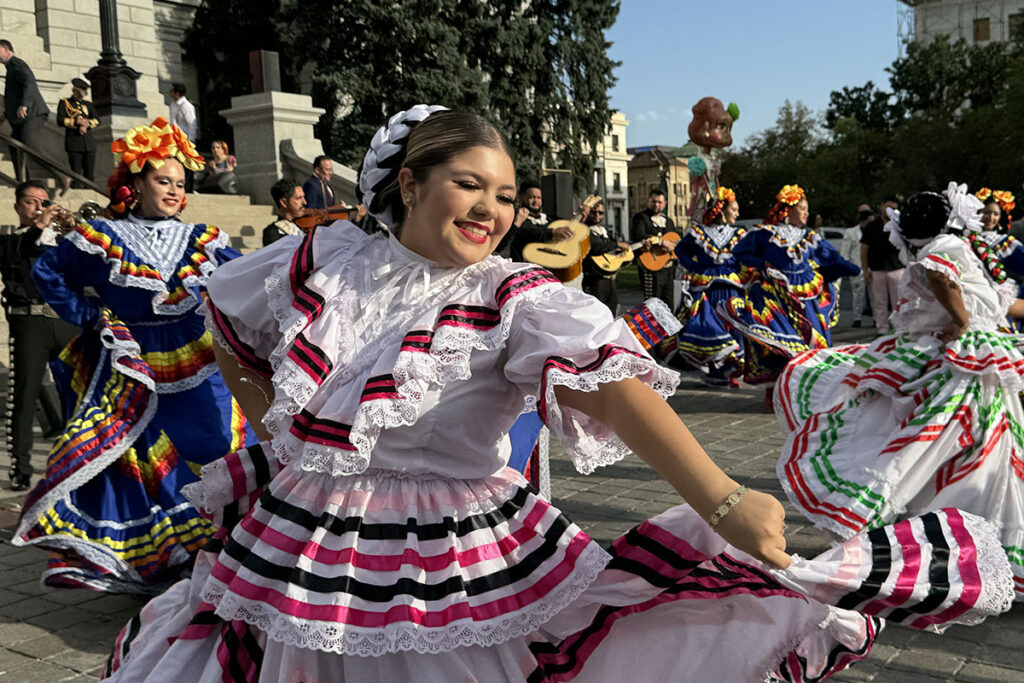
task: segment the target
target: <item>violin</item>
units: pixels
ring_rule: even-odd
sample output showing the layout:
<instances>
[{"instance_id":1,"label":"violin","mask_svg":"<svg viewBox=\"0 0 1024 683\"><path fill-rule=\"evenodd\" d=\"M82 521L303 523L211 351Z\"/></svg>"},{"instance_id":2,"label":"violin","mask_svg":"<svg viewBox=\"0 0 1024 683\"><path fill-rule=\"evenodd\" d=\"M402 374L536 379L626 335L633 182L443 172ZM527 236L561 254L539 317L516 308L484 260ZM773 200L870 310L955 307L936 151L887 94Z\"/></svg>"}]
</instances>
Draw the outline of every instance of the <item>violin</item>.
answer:
<instances>
[{"instance_id":1,"label":"violin","mask_svg":"<svg viewBox=\"0 0 1024 683\"><path fill-rule=\"evenodd\" d=\"M302 216L297 217L293 222L304 232L307 232L318 225L329 223L338 220L347 220L353 214L357 212L357 208L344 205L337 205L320 209L307 208Z\"/></svg>"}]
</instances>

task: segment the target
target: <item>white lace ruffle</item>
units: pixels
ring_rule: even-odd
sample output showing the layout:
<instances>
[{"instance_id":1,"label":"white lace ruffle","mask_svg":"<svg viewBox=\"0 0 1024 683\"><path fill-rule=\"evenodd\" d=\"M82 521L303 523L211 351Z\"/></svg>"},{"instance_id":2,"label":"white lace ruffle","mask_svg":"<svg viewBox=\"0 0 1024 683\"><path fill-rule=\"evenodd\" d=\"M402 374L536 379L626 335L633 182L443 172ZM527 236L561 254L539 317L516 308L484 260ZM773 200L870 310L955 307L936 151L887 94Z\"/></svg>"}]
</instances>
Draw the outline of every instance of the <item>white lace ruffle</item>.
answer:
<instances>
[{"instance_id":1,"label":"white lace ruffle","mask_svg":"<svg viewBox=\"0 0 1024 683\"><path fill-rule=\"evenodd\" d=\"M86 253L100 256L110 267L109 281L113 284L124 287L141 289L154 292L151 303L153 312L158 315L180 315L193 309L199 301L190 290L186 298L175 304L165 304L168 294L165 280L129 275L121 272L122 260L109 255L106 249L100 245L90 242L78 232L72 232L65 237L80 250ZM225 232L219 231L217 237L204 245L203 250L209 261L200 266L200 276L191 275L182 280L182 286L186 288L205 285L208 278L216 268L216 251L229 246L229 237ZM194 245L190 244L185 247L185 256ZM162 278L168 278L169 274L161 273Z\"/></svg>"},{"instance_id":2,"label":"white lace ruffle","mask_svg":"<svg viewBox=\"0 0 1024 683\"><path fill-rule=\"evenodd\" d=\"M987 580L982 582L982 591L971 612L945 624L929 626L924 629L940 633L954 623L973 625L983 622L986 616L1008 612L1015 597L1013 576L1010 564L996 531L996 527L986 520L978 516L961 510L960 514L976 548L976 562L981 576ZM998 577L998 581L991 580Z\"/></svg>"},{"instance_id":3,"label":"white lace ruffle","mask_svg":"<svg viewBox=\"0 0 1024 683\"><path fill-rule=\"evenodd\" d=\"M382 628L363 628L331 622L305 620L282 614L265 603L249 600L225 591L216 580L208 580L201 599L216 605L216 614L225 620L240 619L265 632L270 639L292 646L363 657L380 656L405 651L413 651L423 654L435 654L469 646L490 647L533 633L579 597L606 566L610 557L598 544L591 542L578 557L572 574L559 588L522 610L485 621L462 621L438 628L429 628L406 622L390 624Z\"/></svg>"},{"instance_id":4,"label":"white lace ruffle","mask_svg":"<svg viewBox=\"0 0 1024 683\"><path fill-rule=\"evenodd\" d=\"M660 299L656 298L652 298L645 301L644 304L656 321L665 331L668 336L676 335L682 328L682 324L677 317L673 315L667 304Z\"/></svg>"},{"instance_id":5,"label":"white lace ruffle","mask_svg":"<svg viewBox=\"0 0 1024 683\"><path fill-rule=\"evenodd\" d=\"M598 467L609 465L623 458L631 451L610 429L601 423L573 409L559 407L554 387L563 386L579 391L590 392L597 390L599 385L639 376L656 392L665 399L673 395L680 380L679 374L660 365L652 359L627 353L621 353L609 358L600 368L582 373L573 373L554 368L547 368L543 384L547 427L559 438L577 470L583 474L590 474Z\"/></svg>"},{"instance_id":6,"label":"white lace ruffle","mask_svg":"<svg viewBox=\"0 0 1024 683\"><path fill-rule=\"evenodd\" d=\"M520 308L540 300L561 284L551 283L525 291L507 302L502 310L501 322L493 328L485 331L446 326L435 329L429 352L400 352L392 370L398 398L377 400L360 404L352 421L348 440L357 448L355 452L304 441L288 433L292 415L304 406L319 387L311 386L303 377L308 378L303 371L286 359L275 374L275 390L282 393L288 400L275 400L263 421L274 436L272 443L275 454L282 463L296 462L303 470L330 473L335 476L349 475L361 472L368 466L372 450L382 430L414 424L418 418L424 395L428 389L439 389L450 382L470 379L470 361L473 350L495 350L506 344L513 320ZM409 330L398 327L389 343L396 344Z\"/></svg>"}]
</instances>

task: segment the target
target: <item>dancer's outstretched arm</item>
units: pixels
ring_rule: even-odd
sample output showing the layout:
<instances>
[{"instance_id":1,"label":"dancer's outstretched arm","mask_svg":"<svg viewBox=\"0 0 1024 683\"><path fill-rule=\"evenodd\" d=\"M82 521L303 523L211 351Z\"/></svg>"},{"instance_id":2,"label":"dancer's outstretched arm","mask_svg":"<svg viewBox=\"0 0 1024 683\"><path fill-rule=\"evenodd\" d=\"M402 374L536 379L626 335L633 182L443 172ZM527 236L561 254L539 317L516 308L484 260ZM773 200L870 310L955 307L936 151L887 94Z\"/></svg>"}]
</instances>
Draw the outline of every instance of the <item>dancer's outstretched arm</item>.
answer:
<instances>
[{"instance_id":1,"label":"dancer's outstretched arm","mask_svg":"<svg viewBox=\"0 0 1024 683\"><path fill-rule=\"evenodd\" d=\"M603 384L594 392L583 392L559 386L555 392L560 405L572 408L600 421L615 431L624 443L661 475L705 519L709 519L714 511L739 485L714 463L671 408L659 395L638 379L630 379ZM759 559L780 568L788 567L791 560L785 549L786 543L783 533L785 511L780 503L770 495L751 490L721 521L716 530L726 541Z\"/></svg>"}]
</instances>

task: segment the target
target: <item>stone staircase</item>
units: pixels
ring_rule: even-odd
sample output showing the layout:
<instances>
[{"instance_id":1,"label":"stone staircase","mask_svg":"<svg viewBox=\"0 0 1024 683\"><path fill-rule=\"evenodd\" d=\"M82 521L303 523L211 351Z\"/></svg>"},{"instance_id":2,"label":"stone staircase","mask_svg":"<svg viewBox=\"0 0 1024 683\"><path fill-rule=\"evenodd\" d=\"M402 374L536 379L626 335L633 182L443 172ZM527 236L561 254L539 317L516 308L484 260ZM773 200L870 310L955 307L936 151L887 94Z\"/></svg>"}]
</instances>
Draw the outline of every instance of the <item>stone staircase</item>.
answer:
<instances>
[{"instance_id":1,"label":"stone staircase","mask_svg":"<svg viewBox=\"0 0 1024 683\"><path fill-rule=\"evenodd\" d=\"M238 195L219 195L191 193L188 197L188 205L182 216L183 220L212 224L227 232L231 239L231 245L245 253L261 247L262 228L274 220L272 206L252 204L249 197ZM62 206L76 213L83 202L94 201L106 207L106 198L90 190L73 189L55 200ZM17 222L13 209L14 199L14 188L0 186L0 225Z\"/></svg>"}]
</instances>

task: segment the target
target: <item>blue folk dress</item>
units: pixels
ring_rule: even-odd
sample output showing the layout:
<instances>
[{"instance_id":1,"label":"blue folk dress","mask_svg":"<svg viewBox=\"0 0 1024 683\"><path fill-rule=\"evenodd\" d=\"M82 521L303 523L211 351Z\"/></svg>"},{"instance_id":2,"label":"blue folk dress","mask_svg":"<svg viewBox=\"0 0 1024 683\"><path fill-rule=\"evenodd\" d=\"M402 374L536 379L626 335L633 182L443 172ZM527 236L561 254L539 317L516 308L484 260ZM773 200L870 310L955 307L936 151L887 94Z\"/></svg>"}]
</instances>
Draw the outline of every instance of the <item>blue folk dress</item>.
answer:
<instances>
[{"instance_id":1,"label":"blue folk dress","mask_svg":"<svg viewBox=\"0 0 1024 683\"><path fill-rule=\"evenodd\" d=\"M1017 298L1024 298L1024 244L1011 235L998 231L986 231L979 233L968 233L961 235L985 266L987 272L996 284L1001 284L1011 277L1017 284ZM1024 324L1019 320L1007 316L1006 323L1006 331L1018 333L1024 332Z\"/></svg>"},{"instance_id":2,"label":"blue folk dress","mask_svg":"<svg viewBox=\"0 0 1024 683\"><path fill-rule=\"evenodd\" d=\"M683 272L683 295L678 315L682 328L674 339L674 349L679 358L704 372L702 379L707 384L724 385L742 372L744 363L743 337L720 313L719 306L736 297L742 298L750 275L749 271L738 263L731 251L746 233L746 228L720 224L708 226L693 225L677 246L675 252Z\"/></svg>"},{"instance_id":3,"label":"blue folk dress","mask_svg":"<svg viewBox=\"0 0 1024 683\"><path fill-rule=\"evenodd\" d=\"M835 284L840 278L857 274L861 269L845 259L818 232L785 224L759 226L745 235L733 249L733 255L739 263L752 269L753 275L745 297L734 297L720 305L723 316L744 335L747 342L745 357L745 380L749 383L772 383L790 359L807 349L828 347L831 342L830 328L839 320L838 290Z\"/></svg>"},{"instance_id":4,"label":"blue folk dress","mask_svg":"<svg viewBox=\"0 0 1024 683\"><path fill-rule=\"evenodd\" d=\"M216 267L240 254L228 246L228 236L213 226L131 217L120 220L98 220L82 224L63 243L40 259L33 274L45 299L62 317L86 330L64 350L53 371L70 419L49 452L45 477L27 498L14 544L35 544L54 551L42 579L49 585L119 592L155 593L179 576L214 529L179 492L184 485L196 481L199 467L255 439L216 369L211 336L196 311L205 295L206 281Z\"/></svg>"}]
</instances>

